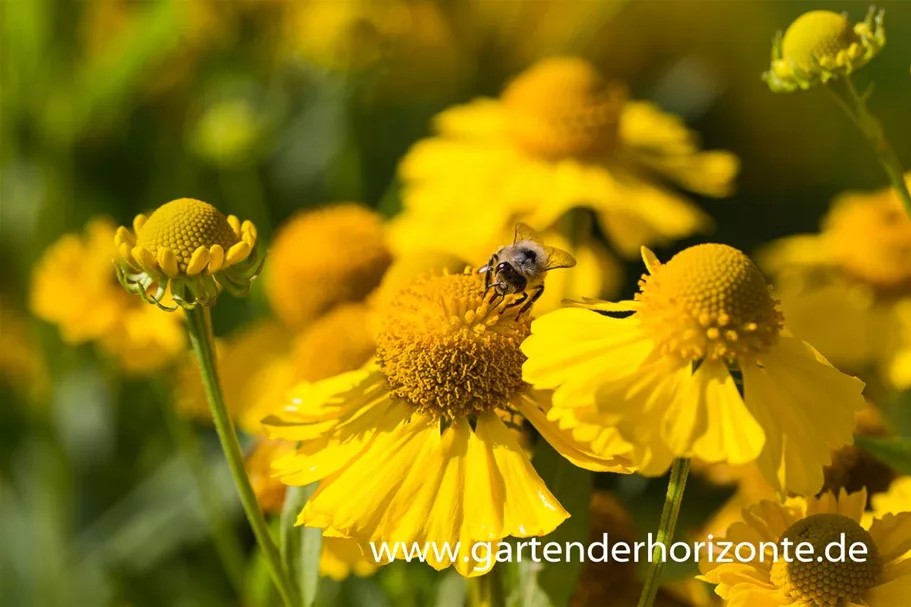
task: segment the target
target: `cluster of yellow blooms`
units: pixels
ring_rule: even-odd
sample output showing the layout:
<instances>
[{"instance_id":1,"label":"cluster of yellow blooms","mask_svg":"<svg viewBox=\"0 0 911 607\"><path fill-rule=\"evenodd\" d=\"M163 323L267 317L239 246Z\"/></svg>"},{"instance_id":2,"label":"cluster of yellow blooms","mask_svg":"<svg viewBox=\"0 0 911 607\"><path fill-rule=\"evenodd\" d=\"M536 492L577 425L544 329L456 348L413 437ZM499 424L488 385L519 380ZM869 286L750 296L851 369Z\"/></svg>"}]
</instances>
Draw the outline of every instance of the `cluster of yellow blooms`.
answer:
<instances>
[{"instance_id":1,"label":"cluster of yellow blooms","mask_svg":"<svg viewBox=\"0 0 911 607\"><path fill-rule=\"evenodd\" d=\"M876 556L854 568L839 563L702 562L702 576L730 606L901 607L911 593L911 478L899 478L868 507L867 491L822 491L834 451L851 444L864 399L862 381L839 370L827 359L857 370L872 360L896 387L911 385L908 335L911 225L893 191L846 195L836 201L819 235L793 237L773 245L758 259L778 278L780 302L757 265L738 249L713 243L690 246L663 262L647 247L710 230L712 220L668 184L709 197L730 194L739 160L727 151L701 151L694 133L650 103L629 101L625 85L607 81L584 59L562 57L543 60L509 82L498 99L480 99L437 115L435 137L418 142L400 163L404 211L388 223L367 208L349 203L295 216L277 233L265 268L264 287L276 319L247 329L221 343L218 362L230 413L244 430L259 438L246 464L262 508L280 510L286 486L319 485L296 521L325 531L323 573L336 577L374 570L357 549L369 542L488 542L549 534L570 516L532 466L521 425L526 423L569 462L592 471L661 476L680 458L693 458L714 469L748 469L758 491L738 494L745 507L726 531L726 538L759 545L800 537L822 547L842 532ZM114 279L148 302L164 307L212 306L223 289L242 294L263 265L255 227L200 201L180 198L133 222L132 230L96 219L82 236L66 235L48 251L36 270L31 303L36 314L58 325L67 342L95 341L132 371L148 371L173 361L185 346L180 320L121 292ZM881 13L852 28L843 16L819 10L801 17L776 44L767 80L774 91L807 88L847 74L869 60L884 44ZM578 266L547 279L551 297L522 315L519 292L492 299L477 268L511 236L516 222L525 222L579 258ZM645 269L633 300L600 301L618 285L613 255L595 240L595 223L617 256L641 255ZM175 389L181 409L202 412L205 397L191 367ZM488 572L479 561L441 558L427 563L472 577ZM379 33L399 31L402 22L375 21ZM593 512L608 511L604 497L595 497ZM585 301L559 307L566 296Z\"/></svg>"}]
</instances>

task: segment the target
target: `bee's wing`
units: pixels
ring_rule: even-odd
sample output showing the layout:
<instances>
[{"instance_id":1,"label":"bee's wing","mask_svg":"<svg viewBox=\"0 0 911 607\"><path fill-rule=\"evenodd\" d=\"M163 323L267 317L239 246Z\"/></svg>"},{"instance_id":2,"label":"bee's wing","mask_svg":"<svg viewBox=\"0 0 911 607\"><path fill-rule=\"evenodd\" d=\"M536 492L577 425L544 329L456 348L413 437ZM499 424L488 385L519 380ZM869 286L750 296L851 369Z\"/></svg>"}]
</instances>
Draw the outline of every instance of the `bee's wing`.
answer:
<instances>
[{"instance_id":1,"label":"bee's wing","mask_svg":"<svg viewBox=\"0 0 911 607\"><path fill-rule=\"evenodd\" d=\"M545 270L548 270L564 268L570 268L576 265L577 261L569 252L558 248L545 246L548 256Z\"/></svg>"},{"instance_id":2,"label":"bee's wing","mask_svg":"<svg viewBox=\"0 0 911 607\"><path fill-rule=\"evenodd\" d=\"M513 244L525 240L529 240L542 245L544 244L536 231L525 223L520 222L515 225L515 235Z\"/></svg>"}]
</instances>

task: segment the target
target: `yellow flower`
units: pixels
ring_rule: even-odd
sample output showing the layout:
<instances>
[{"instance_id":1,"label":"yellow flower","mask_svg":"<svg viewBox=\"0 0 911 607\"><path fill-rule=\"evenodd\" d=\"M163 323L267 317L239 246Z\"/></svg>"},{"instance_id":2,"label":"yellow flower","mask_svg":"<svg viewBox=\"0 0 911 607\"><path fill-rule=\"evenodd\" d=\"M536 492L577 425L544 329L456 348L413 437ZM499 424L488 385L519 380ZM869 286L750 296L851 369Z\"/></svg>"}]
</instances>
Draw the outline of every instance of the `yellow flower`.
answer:
<instances>
[{"instance_id":1,"label":"yellow flower","mask_svg":"<svg viewBox=\"0 0 911 607\"><path fill-rule=\"evenodd\" d=\"M242 97L235 97L217 101L206 108L195 125L191 137L191 142L197 154L216 165L227 166L250 163L251 159L256 156L265 125L262 113L249 100Z\"/></svg>"},{"instance_id":2,"label":"yellow flower","mask_svg":"<svg viewBox=\"0 0 911 607\"><path fill-rule=\"evenodd\" d=\"M766 500L743 511L743 520L729 527L724 540L752 545L756 556L751 561L726 563L709 562L704 554L700 566L704 580L717 585L714 592L725 599L725 607L904 607L911 593L911 560L900 560L911 547L911 513L889 514L868 522L863 519L866 491L850 494L842 490L838 495L823 493L817 498L793 498L782 504ZM846 556L842 561L826 559L823 555L828 545L841 539L842 533L847 548L858 542L866 547L866 560L852 560ZM795 544L809 541L818 560L795 559ZM789 562L784 559L783 547L785 538L790 541ZM779 546L779 558L774 560L774 544ZM741 553L749 556L749 549L742 548Z\"/></svg>"},{"instance_id":3,"label":"yellow flower","mask_svg":"<svg viewBox=\"0 0 911 607\"><path fill-rule=\"evenodd\" d=\"M297 449L294 441L276 440L260 438L253 446L247 455L245 461L245 466L250 482L261 508L266 514L277 515L281 514L286 492L286 486L273 477L271 470L271 461L292 453Z\"/></svg>"},{"instance_id":4,"label":"yellow flower","mask_svg":"<svg viewBox=\"0 0 911 607\"><path fill-rule=\"evenodd\" d=\"M396 253L458 246L459 250L441 249L472 260L491 252L519 220L542 232L573 208L593 209L605 234L623 254L635 254L641 244L666 242L710 227L710 219L689 202L662 185L665 180L706 196L727 196L739 163L729 152L700 152L696 137L678 119L645 102L627 101L625 86L605 81L592 65L581 59L562 57L542 60L511 81L499 99L481 99L445 111L435 119L436 137L418 142L401 162L404 212L392 221L390 241Z\"/></svg>"},{"instance_id":5,"label":"yellow flower","mask_svg":"<svg viewBox=\"0 0 911 607\"><path fill-rule=\"evenodd\" d=\"M904 476L894 480L888 490L884 493L873 495L871 499L872 505L872 510L875 516L881 517L887 514L897 514L903 512L911 512L911 476Z\"/></svg>"},{"instance_id":6,"label":"yellow flower","mask_svg":"<svg viewBox=\"0 0 911 607\"><path fill-rule=\"evenodd\" d=\"M344 579L353 573L361 577L369 576L376 571L377 565L369 560L364 554L363 549L356 541L348 538L330 537L323 536L322 541L322 549L319 567L320 575L336 580Z\"/></svg>"},{"instance_id":7,"label":"yellow flower","mask_svg":"<svg viewBox=\"0 0 911 607\"><path fill-rule=\"evenodd\" d=\"M577 433L589 434L592 424L615 428L622 439L633 445L633 461L646 476L662 475L675 457L696 457L707 462L756 463L770 483L780 490L813 495L823 484L823 466L830 462L830 449L851 442L855 411L863 406L863 382L838 372L809 345L782 332L783 319L761 273L743 253L725 245L705 244L687 248L662 265L647 248L642 252L649 274L643 276L635 302L591 304L591 309L566 308L535 320L531 336L522 347L528 358L524 368L524 379L540 389L555 389L551 419L563 417L578 424ZM622 319L601 314L595 310L634 313Z\"/></svg>"},{"instance_id":8,"label":"yellow flower","mask_svg":"<svg viewBox=\"0 0 911 607\"><path fill-rule=\"evenodd\" d=\"M884 189L870 192L847 192L836 198L822 221L820 233L787 237L768 246L757 258L761 266L776 277L776 285L789 326L798 336L809 341L837 365L859 370L872 366L877 368L885 380L900 389L911 385L911 240L911 224L894 189ZM911 185L911 174L905 178Z\"/></svg>"},{"instance_id":9,"label":"yellow flower","mask_svg":"<svg viewBox=\"0 0 911 607\"><path fill-rule=\"evenodd\" d=\"M595 470L626 472L624 458L601 457L546 419L550 395L532 389L522 381L520 342L528 335L530 321L507 306L515 295L493 307L484 296L483 277L475 273L431 277L403 289L389 309L377 341L376 358L357 371L295 388L292 403L264 422L273 438L303 441L298 453L274 463L283 482L298 486L320 481L320 486L299 516L297 523L325 529L328 535L368 541L462 542L463 549L477 542L542 535L551 531L568 516L538 476L516 438L497 413L520 413L562 454L576 464ZM453 565L465 576L483 574L481 564L469 557L465 560L429 559L437 570Z\"/></svg>"},{"instance_id":10,"label":"yellow flower","mask_svg":"<svg viewBox=\"0 0 911 607\"><path fill-rule=\"evenodd\" d=\"M65 342L72 344L97 342L103 350L115 357L123 369L129 372L143 373L161 368L186 348L186 340L180 318L148 309L121 289L117 283L112 259L116 256L114 224L106 218L95 218L87 224L84 235L66 234L49 247L34 267L30 295L30 308L36 316L57 326Z\"/></svg>"},{"instance_id":11,"label":"yellow flower","mask_svg":"<svg viewBox=\"0 0 911 607\"><path fill-rule=\"evenodd\" d=\"M341 204L318 210L302 213L294 217L280 230L271 247L269 268L266 275L266 291L276 315L289 327L301 327L339 303L362 300L380 281L392 259L384 243L384 230L381 216L359 204Z\"/></svg>"},{"instance_id":12,"label":"yellow flower","mask_svg":"<svg viewBox=\"0 0 911 607\"><path fill-rule=\"evenodd\" d=\"M869 62L885 44L885 33L883 27L883 12L871 7L864 22L852 26L845 15L825 10L816 10L805 13L792 23L783 35L779 32L773 42L770 70L763 74L763 78L773 92L789 92L799 89L806 89L840 76L847 75Z\"/></svg>"},{"instance_id":13,"label":"yellow flower","mask_svg":"<svg viewBox=\"0 0 911 607\"><path fill-rule=\"evenodd\" d=\"M129 292L139 295L144 301L169 311L182 307L192 309L198 305L213 306L222 288L237 296L244 295L261 268L262 260L256 248L257 231L253 224L231 215L226 217L213 206L195 199L182 198L164 204L147 217L141 214L134 219L132 231L121 225L113 238L120 256L115 265L118 279ZM168 290L175 305L170 305L165 298Z\"/></svg>"}]
</instances>

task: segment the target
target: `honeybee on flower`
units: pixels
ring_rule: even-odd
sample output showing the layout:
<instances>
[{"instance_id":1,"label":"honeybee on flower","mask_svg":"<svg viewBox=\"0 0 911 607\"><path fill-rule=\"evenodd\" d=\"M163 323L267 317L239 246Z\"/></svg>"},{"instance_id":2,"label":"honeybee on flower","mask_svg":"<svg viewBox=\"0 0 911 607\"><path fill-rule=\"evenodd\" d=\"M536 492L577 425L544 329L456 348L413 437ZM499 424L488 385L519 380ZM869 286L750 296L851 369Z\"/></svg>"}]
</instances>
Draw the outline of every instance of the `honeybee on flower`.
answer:
<instances>
[{"instance_id":1,"label":"honeybee on flower","mask_svg":"<svg viewBox=\"0 0 911 607\"><path fill-rule=\"evenodd\" d=\"M501 246L490 258L487 264L477 271L485 275L485 292L493 288L494 294L492 300L509 294L522 293L506 307L521 306L517 317L528 311L544 292L544 278L549 270L566 268L570 268L576 265L576 259L567 251L546 245L534 230L524 223L518 223L515 229L513 244Z\"/></svg>"}]
</instances>

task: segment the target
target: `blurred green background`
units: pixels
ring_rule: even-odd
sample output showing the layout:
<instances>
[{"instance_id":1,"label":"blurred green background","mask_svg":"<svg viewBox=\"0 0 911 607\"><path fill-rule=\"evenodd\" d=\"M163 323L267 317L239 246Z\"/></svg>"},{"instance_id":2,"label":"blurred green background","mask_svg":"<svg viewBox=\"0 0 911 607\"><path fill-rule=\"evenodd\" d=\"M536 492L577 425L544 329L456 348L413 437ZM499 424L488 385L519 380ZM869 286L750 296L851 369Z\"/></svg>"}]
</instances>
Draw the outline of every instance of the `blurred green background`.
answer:
<instances>
[{"instance_id":1,"label":"blurred green background","mask_svg":"<svg viewBox=\"0 0 911 607\"><path fill-rule=\"evenodd\" d=\"M168 431L169 378L125 379L99 361L91 347L66 347L53 327L28 317L28 288L33 264L50 243L102 213L127 226L134 216L177 197L194 197L255 222L264 240L293 212L335 201L361 201L391 216L397 211L396 164L413 143L430 132L430 117L445 108L481 95L497 96L504 82L540 57L570 53L590 59L605 75L628 82L632 97L652 100L702 134L705 149L729 149L743 160L736 193L730 199L698 201L718 223L713 239L750 251L778 236L814 230L834 193L886 186L885 176L856 129L822 91L775 96L758 77L768 67L771 36L805 11L818 7L847 12L859 22L868 8L864 2L529 1L467 0L407 2L412 27L389 32L383 24L392 2L260 0L5 0L0 7L0 253L6 261L0 279L4 334L34 349L44 372L21 366L3 370L0 412L0 603L7 605L203 605L258 604L254 594L240 601L214 555L192 478ZM870 106L881 119L900 158L911 164L911 75L911 2L884 1L888 45L856 80L877 83ZM374 579L353 579L324 591L341 593L338 605L428 605L441 595L459 605L459 580L396 564ZM214 312L219 335L269 313L258 283L251 298L224 301ZM211 431L199 431L227 509L239 515ZM253 564L249 588L263 588L266 573Z\"/></svg>"}]
</instances>

